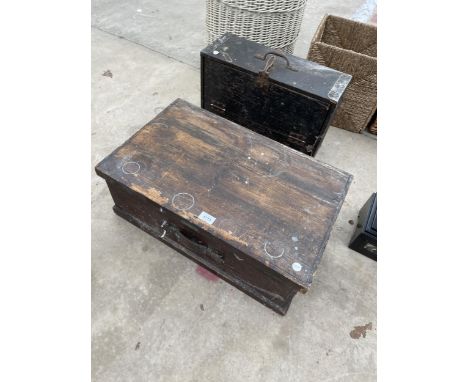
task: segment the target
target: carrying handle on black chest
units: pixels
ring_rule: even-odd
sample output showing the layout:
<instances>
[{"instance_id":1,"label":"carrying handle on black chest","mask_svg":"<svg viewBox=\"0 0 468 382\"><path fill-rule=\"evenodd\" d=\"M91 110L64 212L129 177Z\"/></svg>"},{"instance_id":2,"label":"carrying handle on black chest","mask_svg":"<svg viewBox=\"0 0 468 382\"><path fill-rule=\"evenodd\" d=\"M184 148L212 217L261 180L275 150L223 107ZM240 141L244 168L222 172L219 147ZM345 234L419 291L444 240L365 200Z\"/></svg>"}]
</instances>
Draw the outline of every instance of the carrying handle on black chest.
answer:
<instances>
[{"instance_id":1,"label":"carrying handle on black chest","mask_svg":"<svg viewBox=\"0 0 468 382\"><path fill-rule=\"evenodd\" d=\"M263 54L256 54L254 57L261 60L265 61L268 55L278 56L279 57L283 58L286 62L286 66L289 70L297 72L298 70L292 67L286 55L279 51L273 50L271 50L262 55ZM261 72L268 74L269 74L270 71L274 63L274 60L268 59L263 70Z\"/></svg>"}]
</instances>

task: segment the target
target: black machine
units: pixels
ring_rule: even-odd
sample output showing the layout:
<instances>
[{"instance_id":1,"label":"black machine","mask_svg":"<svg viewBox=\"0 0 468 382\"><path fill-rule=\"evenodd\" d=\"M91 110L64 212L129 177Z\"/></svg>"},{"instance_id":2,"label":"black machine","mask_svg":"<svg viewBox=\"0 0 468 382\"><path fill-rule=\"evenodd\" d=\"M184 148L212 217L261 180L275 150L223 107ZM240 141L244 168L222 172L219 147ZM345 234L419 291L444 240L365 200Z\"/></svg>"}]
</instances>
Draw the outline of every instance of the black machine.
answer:
<instances>
[{"instance_id":1,"label":"black machine","mask_svg":"<svg viewBox=\"0 0 468 382\"><path fill-rule=\"evenodd\" d=\"M366 203L359 212L357 226L349 245L350 248L372 259L377 261L377 193L373 193L369 200Z\"/></svg>"},{"instance_id":2,"label":"black machine","mask_svg":"<svg viewBox=\"0 0 468 382\"><path fill-rule=\"evenodd\" d=\"M349 75L321 65L262 45L231 34L227 33L201 51L201 107L295 149L314 156L321 145L332 118L352 77Z\"/></svg>"}]
</instances>

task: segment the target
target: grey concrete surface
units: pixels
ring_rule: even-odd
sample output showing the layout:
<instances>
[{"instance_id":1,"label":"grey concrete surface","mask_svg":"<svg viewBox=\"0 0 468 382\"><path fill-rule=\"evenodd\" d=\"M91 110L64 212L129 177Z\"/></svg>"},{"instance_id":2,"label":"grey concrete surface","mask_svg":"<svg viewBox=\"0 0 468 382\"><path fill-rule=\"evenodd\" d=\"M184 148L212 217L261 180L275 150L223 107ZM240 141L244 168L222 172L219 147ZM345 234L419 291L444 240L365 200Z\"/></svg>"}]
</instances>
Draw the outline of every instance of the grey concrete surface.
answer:
<instances>
[{"instance_id":1,"label":"grey concrete surface","mask_svg":"<svg viewBox=\"0 0 468 382\"><path fill-rule=\"evenodd\" d=\"M347 244L354 228L348 221L356 218L359 209L376 188L376 139L331 127L317 158L354 174L354 180L331 236L312 288L307 294L297 294L286 317L278 315L223 281L208 279L197 272L197 266L184 257L118 217L112 211L113 203L104 181L92 173L92 381L204 381L376 381L376 263L348 249ZM195 16L204 12L204 2L191 0L184 2L151 1L157 9L173 15L181 26L179 31L174 22L165 23L174 30L171 41L155 26L153 30L132 26L132 20L114 15L119 9L127 9L127 3L138 9L151 2L95 1L93 8L93 24L99 19L127 36L119 38L96 28L92 28L92 165L96 164L178 96L199 105L200 83L195 61L186 58L192 54L187 39L178 44L177 31L182 37L194 24ZM365 337L354 339L350 334L354 327L373 323ZM355 2L341 2L343 13L352 14ZM126 40L130 29L137 43ZM197 26L196 38L204 31ZM160 45L147 48L149 41Z\"/></svg>"},{"instance_id":2,"label":"grey concrete surface","mask_svg":"<svg viewBox=\"0 0 468 382\"><path fill-rule=\"evenodd\" d=\"M93 0L92 5L92 24L95 28L124 38L193 66L199 67L199 52L207 43L205 28L205 0L173 0L169 1L155 0ZM364 0L309 0L305 10L301 31L295 45L295 54L300 57L306 57L310 42L323 14L330 13L339 16L350 17L354 15Z\"/></svg>"}]
</instances>

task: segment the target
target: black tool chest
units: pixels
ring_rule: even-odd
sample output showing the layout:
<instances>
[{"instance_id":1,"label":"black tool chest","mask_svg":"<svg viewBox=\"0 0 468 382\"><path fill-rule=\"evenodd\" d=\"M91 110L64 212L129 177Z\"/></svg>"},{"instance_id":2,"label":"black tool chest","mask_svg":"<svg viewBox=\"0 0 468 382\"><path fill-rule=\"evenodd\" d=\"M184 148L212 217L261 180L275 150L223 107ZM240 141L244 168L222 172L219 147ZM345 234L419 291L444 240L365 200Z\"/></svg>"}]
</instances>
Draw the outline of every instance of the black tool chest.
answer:
<instances>
[{"instance_id":1,"label":"black tool chest","mask_svg":"<svg viewBox=\"0 0 468 382\"><path fill-rule=\"evenodd\" d=\"M345 90L351 79L350 75L325 67L310 61L274 50L262 45L231 34L226 34L201 51L201 107L225 118L305 153L315 155L323 140L332 118Z\"/></svg>"}]
</instances>

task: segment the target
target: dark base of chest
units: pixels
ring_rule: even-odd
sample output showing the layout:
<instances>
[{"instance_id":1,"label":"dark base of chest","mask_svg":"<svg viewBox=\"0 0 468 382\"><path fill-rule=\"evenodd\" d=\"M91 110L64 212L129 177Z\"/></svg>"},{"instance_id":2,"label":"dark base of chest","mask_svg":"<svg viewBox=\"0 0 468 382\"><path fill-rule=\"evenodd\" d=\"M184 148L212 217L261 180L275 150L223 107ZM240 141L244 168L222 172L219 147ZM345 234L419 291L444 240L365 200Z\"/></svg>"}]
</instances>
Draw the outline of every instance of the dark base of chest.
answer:
<instances>
[{"instance_id":1,"label":"dark base of chest","mask_svg":"<svg viewBox=\"0 0 468 382\"><path fill-rule=\"evenodd\" d=\"M286 315L293 298L298 290L291 290L285 295L281 296L270 292L249 284L227 272L213 263L205 260L197 254L168 237L162 237L159 231L153 228L144 222L116 205L112 208L116 214L149 234L180 253L196 263L211 271L222 279L240 290L256 300L265 306L282 315Z\"/></svg>"}]
</instances>

